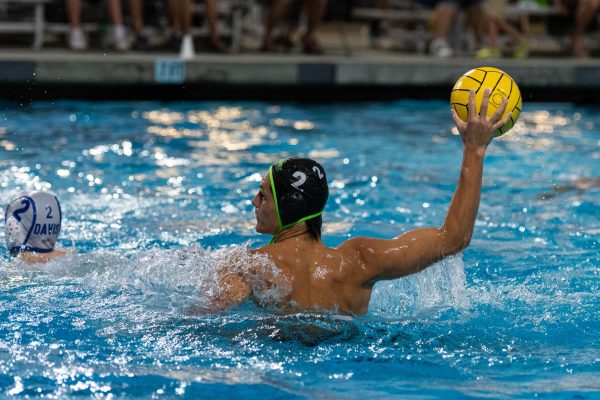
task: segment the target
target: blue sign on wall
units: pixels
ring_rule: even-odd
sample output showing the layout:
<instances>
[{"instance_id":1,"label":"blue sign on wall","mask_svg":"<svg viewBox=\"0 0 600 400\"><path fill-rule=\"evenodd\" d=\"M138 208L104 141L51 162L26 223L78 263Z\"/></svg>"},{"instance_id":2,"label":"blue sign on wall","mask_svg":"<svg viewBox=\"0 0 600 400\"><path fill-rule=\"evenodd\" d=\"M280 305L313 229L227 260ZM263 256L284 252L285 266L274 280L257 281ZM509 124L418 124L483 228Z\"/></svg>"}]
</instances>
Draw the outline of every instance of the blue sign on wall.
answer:
<instances>
[{"instance_id":1,"label":"blue sign on wall","mask_svg":"<svg viewBox=\"0 0 600 400\"><path fill-rule=\"evenodd\" d=\"M185 64L182 60L174 58L160 58L155 60L154 69L154 82L161 84L180 84L185 82Z\"/></svg>"}]
</instances>

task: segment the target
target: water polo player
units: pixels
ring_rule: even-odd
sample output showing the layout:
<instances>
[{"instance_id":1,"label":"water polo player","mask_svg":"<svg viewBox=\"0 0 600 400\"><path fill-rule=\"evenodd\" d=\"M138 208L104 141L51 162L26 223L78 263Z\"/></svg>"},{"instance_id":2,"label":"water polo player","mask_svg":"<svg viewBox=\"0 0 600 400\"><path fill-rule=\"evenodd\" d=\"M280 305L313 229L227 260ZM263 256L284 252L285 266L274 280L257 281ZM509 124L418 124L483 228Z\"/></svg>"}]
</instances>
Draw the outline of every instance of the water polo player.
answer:
<instances>
[{"instance_id":1,"label":"water polo player","mask_svg":"<svg viewBox=\"0 0 600 400\"><path fill-rule=\"evenodd\" d=\"M361 237L349 239L336 248L323 246L320 236L321 215L328 195L325 172L319 164L309 159L288 159L271 166L261 181L259 191L252 202L255 207L257 232L274 235L270 244L252 252L266 255L279 271L274 275L268 269L257 266L246 271L228 271L218 300L229 307L251 297L260 298L259 290L271 289L282 284L273 276L283 276L289 287L280 303L297 310L315 309L357 314L363 314L367 312L373 286L377 281L394 279L417 272L448 256L463 250L470 242L479 205L485 152L497 129L503 126L512 114L500 118L506 108L506 102L490 117L486 117L490 91L486 88L479 112L475 104L475 91L471 91L468 104L468 121L462 121L453 109L452 115L464 143L464 151L460 177L442 227L416 229L389 240ZM258 276L268 284L255 285Z\"/></svg>"},{"instance_id":2,"label":"water polo player","mask_svg":"<svg viewBox=\"0 0 600 400\"><path fill-rule=\"evenodd\" d=\"M31 193L22 193L12 200L5 211L5 235L7 248L12 257L18 257L28 262L45 262L57 256L64 255L66 251L55 249L55 245L61 229L62 214L60 204L56 196L50 193L40 191Z\"/></svg>"}]
</instances>

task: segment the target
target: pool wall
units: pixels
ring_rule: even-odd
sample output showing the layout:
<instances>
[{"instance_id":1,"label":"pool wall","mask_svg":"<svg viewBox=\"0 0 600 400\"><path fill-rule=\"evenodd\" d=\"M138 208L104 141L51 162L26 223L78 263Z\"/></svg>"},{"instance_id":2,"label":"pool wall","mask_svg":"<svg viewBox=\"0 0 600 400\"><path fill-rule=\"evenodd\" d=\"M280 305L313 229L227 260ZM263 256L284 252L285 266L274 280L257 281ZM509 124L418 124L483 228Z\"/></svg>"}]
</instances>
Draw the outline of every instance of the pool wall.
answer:
<instances>
[{"instance_id":1,"label":"pool wall","mask_svg":"<svg viewBox=\"0 0 600 400\"><path fill-rule=\"evenodd\" d=\"M0 98L14 100L57 98L121 99L262 99L335 101L410 98L448 98L451 87L460 75L471 68L486 65L494 66L506 71L517 81L526 101L567 101L593 103L600 103L600 59L534 58L523 60L500 59L496 60L476 60L469 58L442 60L424 56L380 54L347 57L340 56L266 55L261 54L223 55L200 54L190 61L157 54L130 54L120 55L97 53L78 54L65 51L30 52L26 51L3 51L0 55Z\"/></svg>"}]
</instances>

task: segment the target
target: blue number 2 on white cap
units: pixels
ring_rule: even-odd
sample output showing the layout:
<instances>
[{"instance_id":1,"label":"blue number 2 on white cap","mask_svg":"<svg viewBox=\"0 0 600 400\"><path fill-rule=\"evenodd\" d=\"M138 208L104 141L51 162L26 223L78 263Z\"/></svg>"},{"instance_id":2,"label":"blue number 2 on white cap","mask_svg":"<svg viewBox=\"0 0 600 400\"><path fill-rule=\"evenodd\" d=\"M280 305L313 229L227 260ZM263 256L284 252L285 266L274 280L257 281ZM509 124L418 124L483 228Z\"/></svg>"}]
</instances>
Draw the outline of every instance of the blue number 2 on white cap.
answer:
<instances>
[{"instance_id":1,"label":"blue number 2 on white cap","mask_svg":"<svg viewBox=\"0 0 600 400\"><path fill-rule=\"evenodd\" d=\"M28 198L25 198L21 200L21 203L25 206L21 208L14 211L13 214L17 221L21 222L21 219L20 214L26 213L30 206L30 202Z\"/></svg>"}]
</instances>

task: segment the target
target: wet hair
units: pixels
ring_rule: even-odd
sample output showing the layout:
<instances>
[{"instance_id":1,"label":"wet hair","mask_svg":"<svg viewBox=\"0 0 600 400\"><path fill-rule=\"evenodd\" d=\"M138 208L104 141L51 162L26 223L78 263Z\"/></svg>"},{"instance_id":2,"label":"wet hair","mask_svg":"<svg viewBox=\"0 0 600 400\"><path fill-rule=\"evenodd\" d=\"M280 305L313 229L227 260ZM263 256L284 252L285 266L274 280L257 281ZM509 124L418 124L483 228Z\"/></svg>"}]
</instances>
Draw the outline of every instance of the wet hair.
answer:
<instances>
[{"instance_id":1,"label":"wet hair","mask_svg":"<svg viewBox=\"0 0 600 400\"><path fill-rule=\"evenodd\" d=\"M273 164L269 169L269 174L271 189L273 193L278 220L278 233L301 222L306 222L311 237L316 240L320 239L322 222L321 216L328 197L328 188L326 176L323 167L315 161L307 158L288 158Z\"/></svg>"},{"instance_id":2,"label":"wet hair","mask_svg":"<svg viewBox=\"0 0 600 400\"><path fill-rule=\"evenodd\" d=\"M308 228L308 232L311 238L318 241L321 237L322 221L322 217L320 214L319 216L305 221L306 224Z\"/></svg>"}]
</instances>

